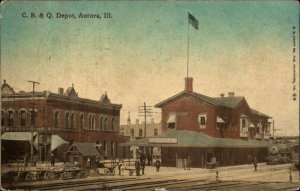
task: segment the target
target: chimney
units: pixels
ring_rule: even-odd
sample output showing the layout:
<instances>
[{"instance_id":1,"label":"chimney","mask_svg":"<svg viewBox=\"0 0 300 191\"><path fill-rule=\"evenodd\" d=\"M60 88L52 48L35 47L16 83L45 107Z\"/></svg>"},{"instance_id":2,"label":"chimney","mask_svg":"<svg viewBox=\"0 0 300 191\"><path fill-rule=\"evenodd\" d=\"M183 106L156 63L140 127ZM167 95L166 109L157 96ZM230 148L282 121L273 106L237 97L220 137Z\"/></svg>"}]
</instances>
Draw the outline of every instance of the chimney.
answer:
<instances>
[{"instance_id":1,"label":"chimney","mask_svg":"<svg viewBox=\"0 0 300 191\"><path fill-rule=\"evenodd\" d=\"M234 97L235 93L233 92L228 92L228 97Z\"/></svg>"},{"instance_id":2,"label":"chimney","mask_svg":"<svg viewBox=\"0 0 300 191\"><path fill-rule=\"evenodd\" d=\"M151 118L151 124L154 124L154 118Z\"/></svg>"},{"instance_id":3,"label":"chimney","mask_svg":"<svg viewBox=\"0 0 300 191\"><path fill-rule=\"evenodd\" d=\"M59 95L63 95L64 91L64 89L62 88L58 88L58 93Z\"/></svg>"},{"instance_id":4,"label":"chimney","mask_svg":"<svg viewBox=\"0 0 300 191\"><path fill-rule=\"evenodd\" d=\"M139 125L139 119L136 119L136 125Z\"/></svg>"},{"instance_id":5,"label":"chimney","mask_svg":"<svg viewBox=\"0 0 300 191\"><path fill-rule=\"evenodd\" d=\"M185 91L192 92L193 92L193 78L191 77L186 77L185 80Z\"/></svg>"},{"instance_id":6,"label":"chimney","mask_svg":"<svg viewBox=\"0 0 300 191\"><path fill-rule=\"evenodd\" d=\"M222 93L220 95L221 97L225 97L223 96L226 94Z\"/></svg>"}]
</instances>

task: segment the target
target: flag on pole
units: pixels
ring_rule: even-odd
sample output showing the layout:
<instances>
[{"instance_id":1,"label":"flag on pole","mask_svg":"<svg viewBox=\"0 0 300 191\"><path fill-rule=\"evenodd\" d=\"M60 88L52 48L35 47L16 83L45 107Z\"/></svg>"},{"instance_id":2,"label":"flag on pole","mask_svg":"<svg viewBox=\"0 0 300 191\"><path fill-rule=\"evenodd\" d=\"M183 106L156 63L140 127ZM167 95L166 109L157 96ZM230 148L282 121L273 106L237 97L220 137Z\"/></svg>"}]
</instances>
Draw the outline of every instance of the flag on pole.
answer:
<instances>
[{"instance_id":1,"label":"flag on pole","mask_svg":"<svg viewBox=\"0 0 300 191\"><path fill-rule=\"evenodd\" d=\"M198 30L198 21L192 14L188 13L188 20L191 25L197 30Z\"/></svg>"}]
</instances>

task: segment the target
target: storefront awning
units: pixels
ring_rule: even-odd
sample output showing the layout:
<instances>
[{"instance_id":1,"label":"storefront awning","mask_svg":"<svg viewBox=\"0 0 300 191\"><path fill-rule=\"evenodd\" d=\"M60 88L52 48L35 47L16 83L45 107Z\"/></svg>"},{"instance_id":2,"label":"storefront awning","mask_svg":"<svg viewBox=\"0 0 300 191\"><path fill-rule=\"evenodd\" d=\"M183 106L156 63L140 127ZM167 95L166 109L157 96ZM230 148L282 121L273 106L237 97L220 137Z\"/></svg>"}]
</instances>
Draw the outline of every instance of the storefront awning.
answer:
<instances>
[{"instance_id":1,"label":"storefront awning","mask_svg":"<svg viewBox=\"0 0 300 191\"><path fill-rule=\"evenodd\" d=\"M30 142L32 138L33 135L33 139L35 137L37 133L36 132L30 133L32 132L5 132L1 137L2 140L20 141L28 141Z\"/></svg>"},{"instance_id":2,"label":"storefront awning","mask_svg":"<svg viewBox=\"0 0 300 191\"><path fill-rule=\"evenodd\" d=\"M52 135L51 138L51 151L55 150L56 148L63 144L67 143L69 143L57 135Z\"/></svg>"},{"instance_id":3,"label":"storefront awning","mask_svg":"<svg viewBox=\"0 0 300 191\"><path fill-rule=\"evenodd\" d=\"M38 149L38 141L37 134L39 133L35 132L31 133L32 132L5 132L1 137L2 140L17 141L26 141L31 142L32 134L33 136L33 146L34 144L35 149ZM61 136L55 135L51 135L51 151L52 151L58 147L63 144L67 143L69 143L60 137Z\"/></svg>"}]
</instances>

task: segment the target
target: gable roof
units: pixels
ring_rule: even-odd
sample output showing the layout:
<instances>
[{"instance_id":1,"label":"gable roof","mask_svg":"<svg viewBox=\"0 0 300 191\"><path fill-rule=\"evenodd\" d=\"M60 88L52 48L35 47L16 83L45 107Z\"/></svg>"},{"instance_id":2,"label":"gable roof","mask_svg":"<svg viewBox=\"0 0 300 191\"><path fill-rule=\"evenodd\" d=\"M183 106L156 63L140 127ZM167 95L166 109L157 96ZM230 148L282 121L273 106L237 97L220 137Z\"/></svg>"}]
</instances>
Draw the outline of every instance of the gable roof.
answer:
<instances>
[{"instance_id":1,"label":"gable roof","mask_svg":"<svg viewBox=\"0 0 300 191\"><path fill-rule=\"evenodd\" d=\"M195 98L206 102L212 105L217 106L222 106L230 108L234 108L235 107L242 101L244 97L240 96L221 97L217 97L215 98L203 95L198 93L186 91L183 91L179 93L159 103L154 106L160 108L162 107L168 103L176 99L185 95L189 95Z\"/></svg>"},{"instance_id":2,"label":"gable roof","mask_svg":"<svg viewBox=\"0 0 300 191\"><path fill-rule=\"evenodd\" d=\"M120 144L120 145L125 146L151 146L172 147L203 147L208 148L206 147L229 148L249 148L268 147L271 143L266 141L250 140L246 141L246 140L237 139L223 138L217 138L206 135L200 132L191 131L183 130L169 130L153 138L165 138L163 137L172 138L177 138L177 143L150 143L149 140L150 137L140 139Z\"/></svg>"},{"instance_id":3,"label":"gable roof","mask_svg":"<svg viewBox=\"0 0 300 191\"><path fill-rule=\"evenodd\" d=\"M96 149L95 144L89 143L75 143L68 149L67 153L70 152L73 147L77 148L77 149L82 155L83 156L101 156L98 150Z\"/></svg>"},{"instance_id":4,"label":"gable roof","mask_svg":"<svg viewBox=\"0 0 300 191\"><path fill-rule=\"evenodd\" d=\"M242 101L244 97L240 96L232 96L228 97L220 97L212 98L221 105L229 108L234 108Z\"/></svg>"},{"instance_id":5,"label":"gable roof","mask_svg":"<svg viewBox=\"0 0 300 191\"><path fill-rule=\"evenodd\" d=\"M251 108L251 113L255 115L262 116L262 117L273 118L269 116L256 110Z\"/></svg>"}]
</instances>

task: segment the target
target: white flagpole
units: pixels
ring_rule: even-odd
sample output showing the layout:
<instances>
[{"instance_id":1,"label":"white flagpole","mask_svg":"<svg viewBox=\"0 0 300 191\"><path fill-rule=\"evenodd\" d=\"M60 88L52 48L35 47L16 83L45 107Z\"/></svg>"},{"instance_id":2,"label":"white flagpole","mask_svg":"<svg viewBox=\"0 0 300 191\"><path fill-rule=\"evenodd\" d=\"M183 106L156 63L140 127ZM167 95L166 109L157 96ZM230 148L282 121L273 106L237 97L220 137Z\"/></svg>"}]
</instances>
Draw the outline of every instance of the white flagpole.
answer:
<instances>
[{"instance_id":1,"label":"white flagpole","mask_svg":"<svg viewBox=\"0 0 300 191\"><path fill-rule=\"evenodd\" d=\"M187 78L189 75L188 76L189 72L188 74L189 67L189 24L190 26L189 19L189 13L188 16L188 30L187 45Z\"/></svg>"}]
</instances>

